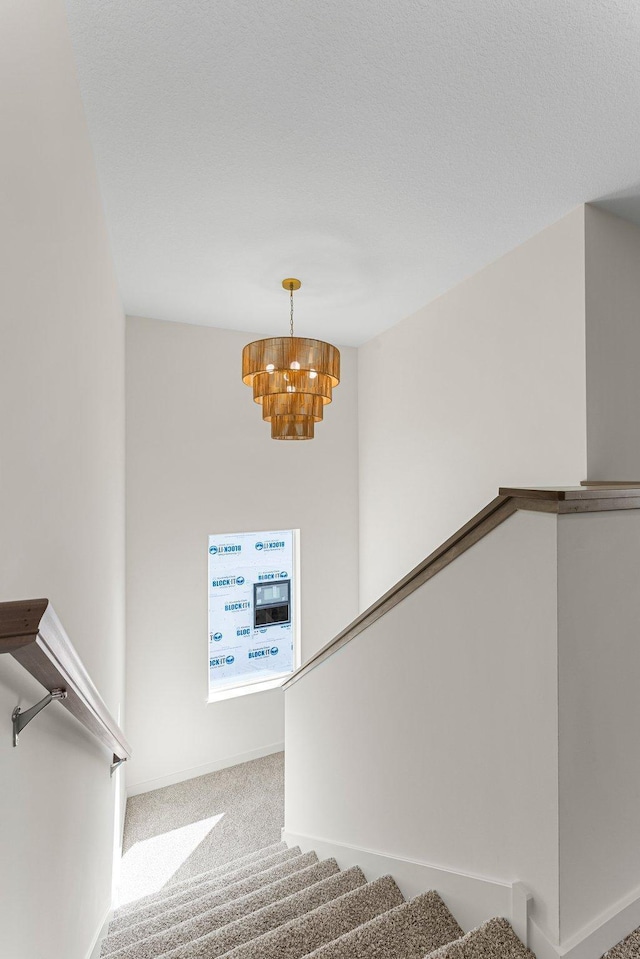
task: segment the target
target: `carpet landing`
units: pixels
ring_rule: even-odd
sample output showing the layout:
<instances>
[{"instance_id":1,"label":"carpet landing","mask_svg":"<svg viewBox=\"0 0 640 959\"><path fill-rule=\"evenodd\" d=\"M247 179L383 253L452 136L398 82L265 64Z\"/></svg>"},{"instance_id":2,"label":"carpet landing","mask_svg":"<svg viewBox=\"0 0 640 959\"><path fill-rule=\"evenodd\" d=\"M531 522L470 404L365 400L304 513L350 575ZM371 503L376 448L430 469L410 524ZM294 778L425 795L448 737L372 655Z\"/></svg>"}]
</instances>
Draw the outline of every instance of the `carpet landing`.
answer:
<instances>
[{"instance_id":1,"label":"carpet landing","mask_svg":"<svg viewBox=\"0 0 640 959\"><path fill-rule=\"evenodd\" d=\"M169 879L188 880L211 869L239 859L266 845L276 843L280 838L284 817L284 753L278 752L267 756L128 798L124 831L120 895L120 903L137 899L165 886ZM186 856L176 854L186 848L188 852Z\"/></svg>"}]
</instances>

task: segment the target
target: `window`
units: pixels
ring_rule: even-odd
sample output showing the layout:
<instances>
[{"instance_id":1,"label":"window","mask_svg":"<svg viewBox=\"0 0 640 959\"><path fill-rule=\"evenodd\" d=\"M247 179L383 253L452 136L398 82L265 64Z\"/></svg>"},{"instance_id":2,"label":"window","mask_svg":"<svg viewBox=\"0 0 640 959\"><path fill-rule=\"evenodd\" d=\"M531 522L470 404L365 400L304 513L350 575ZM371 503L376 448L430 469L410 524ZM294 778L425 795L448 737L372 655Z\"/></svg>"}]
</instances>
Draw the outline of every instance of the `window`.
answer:
<instances>
[{"instance_id":1,"label":"window","mask_svg":"<svg viewBox=\"0 0 640 959\"><path fill-rule=\"evenodd\" d=\"M233 691L252 692L273 685L296 669L299 663L297 575L298 530L273 531L214 535L209 537L208 557L209 585L209 655L208 659L209 699L224 698Z\"/></svg>"}]
</instances>

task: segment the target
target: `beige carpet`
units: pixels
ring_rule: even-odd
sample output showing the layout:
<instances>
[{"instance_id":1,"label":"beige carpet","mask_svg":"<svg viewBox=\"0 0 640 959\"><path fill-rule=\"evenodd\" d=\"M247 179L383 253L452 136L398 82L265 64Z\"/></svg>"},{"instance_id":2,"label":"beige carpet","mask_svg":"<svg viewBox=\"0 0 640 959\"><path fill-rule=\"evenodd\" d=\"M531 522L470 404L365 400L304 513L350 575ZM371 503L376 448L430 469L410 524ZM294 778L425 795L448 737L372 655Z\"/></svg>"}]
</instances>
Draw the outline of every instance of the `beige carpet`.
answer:
<instances>
[{"instance_id":1,"label":"beige carpet","mask_svg":"<svg viewBox=\"0 0 640 959\"><path fill-rule=\"evenodd\" d=\"M603 955L603 959L640 959L640 928L633 932L623 940Z\"/></svg>"},{"instance_id":2,"label":"beige carpet","mask_svg":"<svg viewBox=\"0 0 640 959\"><path fill-rule=\"evenodd\" d=\"M169 882L189 878L279 841L284 819L284 753L276 753L259 759L130 798L127 802L120 887L120 902L124 903L159 890Z\"/></svg>"},{"instance_id":3,"label":"beige carpet","mask_svg":"<svg viewBox=\"0 0 640 959\"><path fill-rule=\"evenodd\" d=\"M462 936L462 930L435 891L406 902L392 877L383 877L367 883L364 874L356 867L341 872L335 860L319 861L315 852L302 853L298 846L288 849L282 842L191 879L168 884L161 892L118 910L101 945L102 959L258 959L310 959L316 956L331 959L423 959L428 953Z\"/></svg>"},{"instance_id":4,"label":"beige carpet","mask_svg":"<svg viewBox=\"0 0 640 959\"><path fill-rule=\"evenodd\" d=\"M431 891L406 901L393 879L387 876L368 882L358 866L341 871L335 859L319 861L317 855L279 842L188 879L168 883L161 891L117 910L101 945L101 959L535 959L504 918L493 918L465 935L437 892ZM637 959L638 932L609 952L604 959Z\"/></svg>"}]
</instances>

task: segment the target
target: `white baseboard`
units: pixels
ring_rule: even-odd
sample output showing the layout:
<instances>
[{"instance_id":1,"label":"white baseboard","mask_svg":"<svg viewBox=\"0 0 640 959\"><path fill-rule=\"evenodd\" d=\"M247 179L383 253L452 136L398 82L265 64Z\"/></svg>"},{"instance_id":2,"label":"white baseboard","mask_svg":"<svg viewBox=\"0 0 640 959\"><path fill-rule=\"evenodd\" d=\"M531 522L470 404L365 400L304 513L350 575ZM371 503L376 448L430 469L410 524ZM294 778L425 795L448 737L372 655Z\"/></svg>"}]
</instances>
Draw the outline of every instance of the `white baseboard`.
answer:
<instances>
[{"instance_id":1,"label":"white baseboard","mask_svg":"<svg viewBox=\"0 0 640 959\"><path fill-rule=\"evenodd\" d=\"M638 888L610 907L583 928L575 935L556 946L551 944L543 932L529 918L529 946L539 959L600 959L604 952L611 948L640 926L640 888Z\"/></svg>"},{"instance_id":2,"label":"white baseboard","mask_svg":"<svg viewBox=\"0 0 640 959\"><path fill-rule=\"evenodd\" d=\"M448 870L421 862L392 856L375 851L304 835L292 833L284 829L282 833L283 840L289 845L299 845L303 852L315 850L321 858L335 858L342 869L356 865L360 866L369 881L384 875L392 875L406 899L435 888L438 891L463 929L467 931L494 916L503 916L523 928L521 912L512 917L513 884L500 882Z\"/></svg>"},{"instance_id":3,"label":"white baseboard","mask_svg":"<svg viewBox=\"0 0 640 959\"><path fill-rule=\"evenodd\" d=\"M280 742L262 747L240 754L195 767L177 771L162 777L137 783L127 784L127 797L133 796L161 788L214 772L218 770L260 758L284 750L284 743Z\"/></svg>"},{"instance_id":4,"label":"white baseboard","mask_svg":"<svg viewBox=\"0 0 640 959\"><path fill-rule=\"evenodd\" d=\"M99 959L100 955L102 941L107 934L108 926L113 914L113 910L109 906L102 922L98 928L87 954L87 959Z\"/></svg>"}]
</instances>

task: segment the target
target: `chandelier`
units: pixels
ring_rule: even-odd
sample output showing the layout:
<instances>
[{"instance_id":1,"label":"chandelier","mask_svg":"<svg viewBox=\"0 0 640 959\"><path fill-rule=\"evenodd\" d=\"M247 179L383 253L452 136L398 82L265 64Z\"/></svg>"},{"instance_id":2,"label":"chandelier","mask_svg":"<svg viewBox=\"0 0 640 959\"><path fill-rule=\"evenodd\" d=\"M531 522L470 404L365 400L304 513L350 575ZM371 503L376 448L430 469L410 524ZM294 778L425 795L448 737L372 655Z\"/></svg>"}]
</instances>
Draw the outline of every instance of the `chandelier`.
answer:
<instances>
[{"instance_id":1,"label":"chandelier","mask_svg":"<svg viewBox=\"0 0 640 959\"><path fill-rule=\"evenodd\" d=\"M272 337L251 342L244 347L242 359L242 377L245 384L253 387L254 402L262 405L264 420L271 423L271 435L273 439L286 440L314 439L314 424L323 419L323 406L332 401L332 388L338 385L340 377L340 354L338 349L330 344L316 339L294 336L293 319L293 293L301 287L300 279L288 278L282 281L282 286L290 294L290 335L286 337Z\"/></svg>"}]
</instances>

